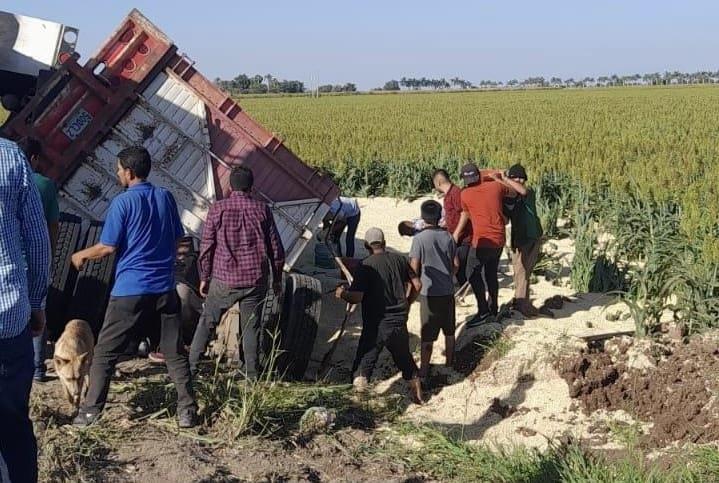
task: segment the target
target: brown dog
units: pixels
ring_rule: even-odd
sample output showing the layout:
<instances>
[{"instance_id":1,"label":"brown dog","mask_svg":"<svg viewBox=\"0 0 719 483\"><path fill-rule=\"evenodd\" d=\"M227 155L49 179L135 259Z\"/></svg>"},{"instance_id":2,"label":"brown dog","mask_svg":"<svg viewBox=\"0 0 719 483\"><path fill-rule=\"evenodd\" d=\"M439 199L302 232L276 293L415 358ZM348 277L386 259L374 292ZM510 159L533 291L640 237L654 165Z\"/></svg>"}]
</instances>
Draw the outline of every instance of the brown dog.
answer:
<instances>
[{"instance_id":1,"label":"brown dog","mask_svg":"<svg viewBox=\"0 0 719 483\"><path fill-rule=\"evenodd\" d=\"M63 386L69 402L77 409L84 398L88 388L90 367L93 355L94 343L94 336L88 323L84 320L74 319L67 324L61 336L56 342L53 359L56 372Z\"/></svg>"}]
</instances>

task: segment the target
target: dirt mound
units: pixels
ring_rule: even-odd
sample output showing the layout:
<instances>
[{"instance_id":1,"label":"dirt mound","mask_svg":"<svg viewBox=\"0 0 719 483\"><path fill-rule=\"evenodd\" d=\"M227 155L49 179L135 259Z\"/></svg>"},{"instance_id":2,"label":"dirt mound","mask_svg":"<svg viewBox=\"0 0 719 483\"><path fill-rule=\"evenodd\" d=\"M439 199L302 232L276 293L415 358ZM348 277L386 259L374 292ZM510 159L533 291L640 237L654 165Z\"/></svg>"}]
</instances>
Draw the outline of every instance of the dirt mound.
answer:
<instances>
[{"instance_id":1,"label":"dirt mound","mask_svg":"<svg viewBox=\"0 0 719 483\"><path fill-rule=\"evenodd\" d=\"M628 338L609 341L604 348L596 348L560 361L557 368L569 386L570 396L579 399L586 413L600 409L624 410L644 421L652 423L646 443L660 447L675 441L705 443L719 440L719 402L716 396L719 392L719 344L716 336L693 337L687 344L677 342L666 345L634 341Z\"/></svg>"}]
</instances>

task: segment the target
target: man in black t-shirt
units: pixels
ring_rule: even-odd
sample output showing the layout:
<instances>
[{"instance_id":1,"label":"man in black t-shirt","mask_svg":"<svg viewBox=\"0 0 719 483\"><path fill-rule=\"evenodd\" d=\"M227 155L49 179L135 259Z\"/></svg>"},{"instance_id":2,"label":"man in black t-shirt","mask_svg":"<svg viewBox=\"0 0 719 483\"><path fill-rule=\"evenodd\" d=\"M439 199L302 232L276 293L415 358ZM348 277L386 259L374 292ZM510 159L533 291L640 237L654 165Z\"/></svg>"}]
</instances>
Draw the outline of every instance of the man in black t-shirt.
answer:
<instances>
[{"instance_id":1,"label":"man in black t-shirt","mask_svg":"<svg viewBox=\"0 0 719 483\"><path fill-rule=\"evenodd\" d=\"M351 287L338 286L335 296L351 304L362 304L363 324L355 360L353 366L354 384L357 389L365 388L372 374L380 353L385 347L389 350L396 365L402 372L403 378L408 382L411 396L415 403L422 404L421 384L418 375L418 369L409 349L409 335L407 329L407 322L410 304L415 300L421 288L420 278L412 271L406 258L400 255L387 252L384 235L380 228L370 228L365 235L365 245L371 255L360 264Z\"/></svg>"}]
</instances>

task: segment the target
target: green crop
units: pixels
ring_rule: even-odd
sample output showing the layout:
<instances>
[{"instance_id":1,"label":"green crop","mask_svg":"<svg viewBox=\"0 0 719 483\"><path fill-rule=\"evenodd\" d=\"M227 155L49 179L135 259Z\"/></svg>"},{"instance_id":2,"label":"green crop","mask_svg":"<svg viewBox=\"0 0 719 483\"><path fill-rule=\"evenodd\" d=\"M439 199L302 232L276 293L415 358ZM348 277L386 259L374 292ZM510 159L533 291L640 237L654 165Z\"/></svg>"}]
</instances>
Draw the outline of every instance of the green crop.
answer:
<instances>
[{"instance_id":1,"label":"green crop","mask_svg":"<svg viewBox=\"0 0 719 483\"><path fill-rule=\"evenodd\" d=\"M670 309L689 332L717 324L719 309L719 113L714 107L719 100L719 88L713 86L679 87L542 90L417 94L266 98L239 99L248 112L273 131L306 162L329 171L347 194L411 197L431 191L431 171L443 167L456 177L462 164L472 160L481 166L506 167L518 162L524 164L537 191L539 214L550 237L570 231L578 247L572 269L572 284L579 290L611 290L623 292L641 332L651 332L657 328L661 314ZM615 241L608 246L598 245L598 234L607 233ZM570 222L559 231L556 220L561 216Z\"/></svg>"}]
</instances>

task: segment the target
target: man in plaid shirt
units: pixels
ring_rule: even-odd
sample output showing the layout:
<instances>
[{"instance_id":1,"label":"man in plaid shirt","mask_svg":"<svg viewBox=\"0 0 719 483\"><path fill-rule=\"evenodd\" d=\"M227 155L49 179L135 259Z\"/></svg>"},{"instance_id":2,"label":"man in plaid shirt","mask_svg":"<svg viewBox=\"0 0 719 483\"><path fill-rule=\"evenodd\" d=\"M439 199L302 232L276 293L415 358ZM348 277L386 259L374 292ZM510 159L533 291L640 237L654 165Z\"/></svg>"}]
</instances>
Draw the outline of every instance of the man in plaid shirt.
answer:
<instances>
[{"instance_id":1,"label":"man in plaid shirt","mask_svg":"<svg viewBox=\"0 0 719 483\"><path fill-rule=\"evenodd\" d=\"M34 367L32 337L42 334L45 323L45 302L48 286L49 259L50 249L48 234L39 193L33 181L33 173L21 149L13 142L0 137L0 288L0 395L0 480L5 476L14 482L37 481L37 447L29 414L29 400Z\"/></svg>"},{"instance_id":2,"label":"man in plaid shirt","mask_svg":"<svg viewBox=\"0 0 719 483\"><path fill-rule=\"evenodd\" d=\"M230 178L232 192L228 198L218 201L210 208L204 225L199 258L200 280L200 295L206 298L204 309L194 336L190 351L190 364L193 375L197 370L197 364L206 347L212 333L223 313L236 303L240 303L240 327L245 364L245 374L248 379L255 379L261 371L259 353L261 349L259 342L262 331L261 313L270 279L276 294L280 291L285 254L270 208L264 202L253 199L250 194L254 179L251 169L239 166L233 169Z\"/></svg>"}]
</instances>

